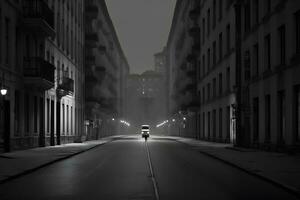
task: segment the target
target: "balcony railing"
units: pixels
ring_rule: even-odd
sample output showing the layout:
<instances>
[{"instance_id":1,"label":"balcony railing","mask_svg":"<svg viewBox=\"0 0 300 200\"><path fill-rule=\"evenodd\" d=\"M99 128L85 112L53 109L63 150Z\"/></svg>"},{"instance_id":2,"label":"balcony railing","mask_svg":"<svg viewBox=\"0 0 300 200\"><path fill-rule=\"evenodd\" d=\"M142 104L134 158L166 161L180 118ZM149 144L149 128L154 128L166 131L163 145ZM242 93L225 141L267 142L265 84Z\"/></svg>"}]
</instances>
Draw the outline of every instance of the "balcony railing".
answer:
<instances>
[{"instance_id":1,"label":"balcony railing","mask_svg":"<svg viewBox=\"0 0 300 200\"><path fill-rule=\"evenodd\" d=\"M85 7L86 17L89 19L93 19L97 18L98 14L98 7L95 5L88 5Z\"/></svg>"},{"instance_id":2,"label":"balcony railing","mask_svg":"<svg viewBox=\"0 0 300 200\"><path fill-rule=\"evenodd\" d=\"M106 46L102 45L100 45L99 44L98 49L101 54L104 54L106 51Z\"/></svg>"},{"instance_id":3,"label":"balcony railing","mask_svg":"<svg viewBox=\"0 0 300 200\"><path fill-rule=\"evenodd\" d=\"M63 96L68 95L72 95L74 91L74 81L73 79L68 77L65 74L62 79L62 83L58 86L58 90L62 91L60 92L63 93Z\"/></svg>"},{"instance_id":4,"label":"balcony railing","mask_svg":"<svg viewBox=\"0 0 300 200\"><path fill-rule=\"evenodd\" d=\"M87 55L86 58L86 64L89 65L95 65L96 61L96 59L94 55Z\"/></svg>"},{"instance_id":5,"label":"balcony railing","mask_svg":"<svg viewBox=\"0 0 300 200\"><path fill-rule=\"evenodd\" d=\"M187 61L191 63L191 62L195 61L196 57L194 54L188 54L186 58Z\"/></svg>"},{"instance_id":6,"label":"balcony railing","mask_svg":"<svg viewBox=\"0 0 300 200\"><path fill-rule=\"evenodd\" d=\"M40 57L27 57L25 58L24 59L24 69L23 73L25 78L26 78L26 83L37 86L37 87L42 86L42 88L46 90L52 88L54 85L54 72L55 68L53 64L52 64Z\"/></svg>"},{"instance_id":7,"label":"balcony railing","mask_svg":"<svg viewBox=\"0 0 300 200\"><path fill-rule=\"evenodd\" d=\"M98 39L98 34L96 33L88 33L85 35L85 39L92 42L98 42L99 38Z\"/></svg>"},{"instance_id":8,"label":"balcony railing","mask_svg":"<svg viewBox=\"0 0 300 200\"><path fill-rule=\"evenodd\" d=\"M200 37L200 27L198 26L194 26L190 28L189 31L189 35L192 37Z\"/></svg>"},{"instance_id":9,"label":"balcony railing","mask_svg":"<svg viewBox=\"0 0 300 200\"><path fill-rule=\"evenodd\" d=\"M200 13L200 6L195 7L197 8L192 9L189 13L189 15L190 19L195 20L199 17Z\"/></svg>"},{"instance_id":10,"label":"balcony railing","mask_svg":"<svg viewBox=\"0 0 300 200\"><path fill-rule=\"evenodd\" d=\"M54 26L54 13L49 7L45 1L41 0L24 0L23 11L24 25L28 30L33 31L42 31L46 33L46 34L50 36L54 36L55 35Z\"/></svg>"}]
</instances>

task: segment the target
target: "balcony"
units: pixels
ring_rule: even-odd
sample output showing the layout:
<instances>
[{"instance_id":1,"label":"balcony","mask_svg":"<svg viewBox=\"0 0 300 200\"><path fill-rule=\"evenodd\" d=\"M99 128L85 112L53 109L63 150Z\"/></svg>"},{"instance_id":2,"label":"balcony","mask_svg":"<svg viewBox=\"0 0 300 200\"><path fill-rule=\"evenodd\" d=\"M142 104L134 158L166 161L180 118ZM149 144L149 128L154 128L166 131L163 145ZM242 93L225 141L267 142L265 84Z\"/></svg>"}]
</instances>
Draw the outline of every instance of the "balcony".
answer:
<instances>
[{"instance_id":1,"label":"balcony","mask_svg":"<svg viewBox=\"0 0 300 200\"><path fill-rule=\"evenodd\" d=\"M87 19L92 20L92 19L96 19L98 15L98 7L95 5L87 5L85 8L86 15Z\"/></svg>"},{"instance_id":2,"label":"balcony","mask_svg":"<svg viewBox=\"0 0 300 200\"><path fill-rule=\"evenodd\" d=\"M200 100L195 98L196 99L194 99L186 105L187 110L194 111L200 108Z\"/></svg>"},{"instance_id":3,"label":"balcony","mask_svg":"<svg viewBox=\"0 0 300 200\"><path fill-rule=\"evenodd\" d=\"M87 85L95 86L93 85L97 84L98 80L95 76L88 75L90 76L86 76L85 78L86 84Z\"/></svg>"},{"instance_id":4,"label":"balcony","mask_svg":"<svg viewBox=\"0 0 300 200\"><path fill-rule=\"evenodd\" d=\"M97 46L97 44L99 40L98 34L96 33L87 33L85 36L85 38L86 46L90 48L96 48Z\"/></svg>"},{"instance_id":5,"label":"balcony","mask_svg":"<svg viewBox=\"0 0 300 200\"><path fill-rule=\"evenodd\" d=\"M54 25L54 12L50 9L45 1L39 0L26 0L24 1L23 12L23 28L27 31L34 33L39 33L47 37L48 36L53 37L55 36Z\"/></svg>"},{"instance_id":6,"label":"balcony","mask_svg":"<svg viewBox=\"0 0 300 200\"><path fill-rule=\"evenodd\" d=\"M198 26L194 26L189 29L189 34L190 36L195 38L196 37L200 37L200 27Z\"/></svg>"},{"instance_id":7,"label":"balcony","mask_svg":"<svg viewBox=\"0 0 300 200\"><path fill-rule=\"evenodd\" d=\"M190 63L194 62L196 60L196 56L193 54L188 54L186 58L186 60Z\"/></svg>"},{"instance_id":8,"label":"balcony","mask_svg":"<svg viewBox=\"0 0 300 200\"><path fill-rule=\"evenodd\" d=\"M197 76L196 71L195 69L190 69L192 70L188 70L186 73L187 76L191 78L196 78L196 74Z\"/></svg>"},{"instance_id":9,"label":"balcony","mask_svg":"<svg viewBox=\"0 0 300 200\"><path fill-rule=\"evenodd\" d=\"M68 95L72 95L74 92L74 80L68 77L67 74L64 74L62 80L61 85L60 83L57 89L57 92L60 97Z\"/></svg>"},{"instance_id":10,"label":"balcony","mask_svg":"<svg viewBox=\"0 0 300 200\"><path fill-rule=\"evenodd\" d=\"M39 57L26 57L28 58L24 58L24 70L23 72L25 80L25 85L32 87L37 88L43 91L48 90L54 87L54 74L55 66L50 63L44 60L43 58Z\"/></svg>"},{"instance_id":11,"label":"balcony","mask_svg":"<svg viewBox=\"0 0 300 200\"><path fill-rule=\"evenodd\" d=\"M194 43L192 47L192 50L193 54L198 55L199 55L200 49L200 43Z\"/></svg>"},{"instance_id":12,"label":"balcony","mask_svg":"<svg viewBox=\"0 0 300 200\"><path fill-rule=\"evenodd\" d=\"M189 15L190 19L194 20L198 20L197 19L200 15L200 6L195 7L197 8L192 9L189 13Z\"/></svg>"},{"instance_id":13,"label":"balcony","mask_svg":"<svg viewBox=\"0 0 300 200\"><path fill-rule=\"evenodd\" d=\"M96 59L94 55L86 55L86 65L95 65L96 61Z\"/></svg>"},{"instance_id":14,"label":"balcony","mask_svg":"<svg viewBox=\"0 0 300 200\"><path fill-rule=\"evenodd\" d=\"M98 45L98 52L99 50L100 54L104 54L105 53L107 49L106 50L106 46L102 45Z\"/></svg>"}]
</instances>

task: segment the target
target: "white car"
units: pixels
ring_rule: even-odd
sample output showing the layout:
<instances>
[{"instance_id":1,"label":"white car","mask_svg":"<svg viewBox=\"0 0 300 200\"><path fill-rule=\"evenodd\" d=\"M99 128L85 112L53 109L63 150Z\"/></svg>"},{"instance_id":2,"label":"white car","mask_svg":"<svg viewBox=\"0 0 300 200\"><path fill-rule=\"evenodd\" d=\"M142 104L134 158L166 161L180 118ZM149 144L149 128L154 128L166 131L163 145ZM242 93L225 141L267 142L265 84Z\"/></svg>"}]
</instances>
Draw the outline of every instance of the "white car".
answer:
<instances>
[{"instance_id":1,"label":"white car","mask_svg":"<svg viewBox=\"0 0 300 200\"><path fill-rule=\"evenodd\" d=\"M142 125L141 128L141 132L143 139L144 137L146 141L147 139L150 135L150 126L148 125Z\"/></svg>"}]
</instances>

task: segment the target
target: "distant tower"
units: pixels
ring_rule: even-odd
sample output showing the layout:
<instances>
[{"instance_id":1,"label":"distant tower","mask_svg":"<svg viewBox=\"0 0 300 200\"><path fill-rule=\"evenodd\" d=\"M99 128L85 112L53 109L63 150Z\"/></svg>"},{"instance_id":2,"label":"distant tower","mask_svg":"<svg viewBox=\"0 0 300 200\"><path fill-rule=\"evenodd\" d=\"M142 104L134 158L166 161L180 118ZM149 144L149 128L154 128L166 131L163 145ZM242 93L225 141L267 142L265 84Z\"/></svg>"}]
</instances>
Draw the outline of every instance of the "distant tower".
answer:
<instances>
[{"instance_id":1,"label":"distant tower","mask_svg":"<svg viewBox=\"0 0 300 200\"><path fill-rule=\"evenodd\" d=\"M154 54L154 62L155 72L156 72L162 75L165 75L166 71L166 58L165 49L164 47L163 51L162 51L158 53Z\"/></svg>"}]
</instances>

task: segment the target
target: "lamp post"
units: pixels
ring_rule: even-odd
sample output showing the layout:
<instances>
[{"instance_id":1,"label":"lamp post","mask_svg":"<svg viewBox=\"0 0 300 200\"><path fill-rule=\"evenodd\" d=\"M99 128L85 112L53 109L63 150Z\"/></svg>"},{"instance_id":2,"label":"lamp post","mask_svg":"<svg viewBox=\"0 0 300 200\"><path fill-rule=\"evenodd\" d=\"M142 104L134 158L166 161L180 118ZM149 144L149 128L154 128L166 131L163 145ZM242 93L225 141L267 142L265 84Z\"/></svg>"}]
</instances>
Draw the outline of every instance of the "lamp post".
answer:
<instances>
[{"instance_id":1,"label":"lamp post","mask_svg":"<svg viewBox=\"0 0 300 200\"><path fill-rule=\"evenodd\" d=\"M2 110L1 116L2 114L1 119L1 126L3 126L3 130L2 137L4 138L2 138L4 142L4 149L6 152L10 151L9 138L9 134L10 134L6 129L7 123L3 120L7 120L5 115L6 115L5 104L5 95L6 95L8 90L2 85L0 91L2 97L1 98L1 112Z\"/></svg>"}]
</instances>

